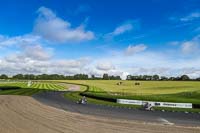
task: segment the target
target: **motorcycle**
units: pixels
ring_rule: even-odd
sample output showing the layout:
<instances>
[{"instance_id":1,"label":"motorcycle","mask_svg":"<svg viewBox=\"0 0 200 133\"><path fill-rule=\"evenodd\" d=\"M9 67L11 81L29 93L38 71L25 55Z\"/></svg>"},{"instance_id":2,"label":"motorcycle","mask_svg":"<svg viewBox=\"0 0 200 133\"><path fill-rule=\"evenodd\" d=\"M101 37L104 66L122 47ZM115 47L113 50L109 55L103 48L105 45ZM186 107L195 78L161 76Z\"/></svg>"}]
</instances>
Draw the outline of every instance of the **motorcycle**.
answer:
<instances>
[{"instance_id":1,"label":"motorcycle","mask_svg":"<svg viewBox=\"0 0 200 133\"><path fill-rule=\"evenodd\" d=\"M78 104L87 104L87 100L85 96L83 98L78 100L77 103Z\"/></svg>"},{"instance_id":2,"label":"motorcycle","mask_svg":"<svg viewBox=\"0 0 200 133\"><path fill-rule=\"evenodd\" d=\"M154 110L152 105L147 102L147 104L146 102L143 106L142 104L142 110L149 111L153 111Z\"/></svg>"}]
</instances>

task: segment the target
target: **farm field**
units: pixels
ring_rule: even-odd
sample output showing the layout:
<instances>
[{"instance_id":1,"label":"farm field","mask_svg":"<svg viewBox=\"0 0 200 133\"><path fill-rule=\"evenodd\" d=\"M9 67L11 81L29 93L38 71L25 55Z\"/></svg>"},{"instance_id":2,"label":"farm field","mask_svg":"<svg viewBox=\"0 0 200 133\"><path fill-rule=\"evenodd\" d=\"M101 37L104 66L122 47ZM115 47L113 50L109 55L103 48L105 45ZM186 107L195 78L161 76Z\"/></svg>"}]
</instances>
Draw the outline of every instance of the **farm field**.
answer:
<instances>
[{"instance_id":1,"label":"farm field","mask_svg":"<svg viewBox=\"0 0 200 133\"><path fill-rule=\"evenodd\" d=\"M28 82L26 81L11 81L9 82L0 82L0 87L20 87L20 89L13 89L1 91L0 92L1 95L11 94L14 95L33 95L33 94L45 91L52 90L65 90L67 86L56 83L44 82L31 82L30 86L28 86Z\"/></svg>"},{"instance_id":2,"label":"farm field","mask_svg":"<svg viewBox=\"0 0 200 133\"><path fill-rule=\"evenodd\" d=\"M63 82L75 83L80 84L84 84L89 86L89 89L85 94L111 98L120 98L135 99L148 100L152 101L154 100L158 101L179 102L189 102L199 104L200 102L200 82L191 81L126 81L106 80L68 80ZM121 85L117 85L118 81L123 83ZM135 82L139 82L141 84L139 85L135 85Z\"/></svg>"}]
</instances>

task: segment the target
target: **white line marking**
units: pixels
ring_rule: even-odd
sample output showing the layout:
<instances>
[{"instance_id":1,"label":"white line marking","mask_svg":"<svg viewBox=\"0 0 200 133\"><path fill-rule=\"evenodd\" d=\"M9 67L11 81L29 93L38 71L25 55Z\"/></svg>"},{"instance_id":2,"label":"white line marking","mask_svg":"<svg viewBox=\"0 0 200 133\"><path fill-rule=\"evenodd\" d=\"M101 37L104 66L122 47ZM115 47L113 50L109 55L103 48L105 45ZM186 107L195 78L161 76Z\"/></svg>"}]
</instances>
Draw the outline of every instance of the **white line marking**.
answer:
<instances>
[{"instance_id":1,"label":"white line marking","mask_svg":"<svg viewBox=\"0 0 200 133\"><path fill-rule=\"evenodd\" d=\"M159 118L158 121L160 121L162 124L167 125L174 125L174 123L172 123L167 120L163 118Z\"/></svg>"}]
</instances>

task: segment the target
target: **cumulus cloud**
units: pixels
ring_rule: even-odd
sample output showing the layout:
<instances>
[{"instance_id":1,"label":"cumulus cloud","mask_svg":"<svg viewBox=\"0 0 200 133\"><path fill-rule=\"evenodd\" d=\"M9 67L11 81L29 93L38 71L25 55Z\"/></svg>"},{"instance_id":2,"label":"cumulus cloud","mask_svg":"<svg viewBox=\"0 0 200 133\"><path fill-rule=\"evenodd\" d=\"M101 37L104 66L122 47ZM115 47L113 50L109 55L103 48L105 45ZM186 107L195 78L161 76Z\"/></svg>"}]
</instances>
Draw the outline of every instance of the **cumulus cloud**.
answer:
<instances>
[{"instance_id":1,"label":"cumulus cloud","mask_svg":"<svg viewBox=\"0 0 200 133\"><path fill-rule=\"evenodd\" d=\"M158 67L160 66L156 67L148 67L142 66L144 67L133 67L130 69L132 72L132 74L137 75L152 75L157 74L161 75L170 76L171 74L171 68L167 67Z\"/></svg>"},{"instance_id":2,"label":"cumulus cloud","mask_svg":"<svg viewBox=\"0 0 200 133\"><path fill-rule=\"evenodd\" d=\"M200 36L199 35L195 37L192 39L193 40L183 42L181 46L181 51L185 54L191 54L192 52L192 54L196 53L200 51Z\"/></svg>"},{"instance_id":3,"label":"cumulus cloud","mask_svg":"<svg viewBox=\"0 0 200 133\"><path fill-rule=\"evenodd\" d=\"M24 73L40 74L45 73L50 74L54 73L70 75L80 73L86 73L86 67L90 62L90 58L68 59L54 59L54 49L48 46L51 46L47 43L50 42L44 39L44 36L34 34L30 33L32 34L27 34L20 36L9 37L9 36L0 35L0 47L4 47L15 48L14 51L16 51L9 54L10 50L7 50L8 54L0 57L0 73L4 73L12 75L19 73ZM52 35L53 40L61 42L70 40L73 41L78 41L89 40L94 37L93 33L89 31L85 31L83 26L72 29L70 23L61 19L56 16L56 14L47 8L42 7L38 10L39 14L34 30L35 32L41 28L41 32L45 34L46 30L50 30L46 32L52 32L47 34L49 38ZM53 33L55 29L55 33ZM58 36L55 35L58 34Z\"/></svg>"},{"instance_id":4,"label":"cumulus cloud","mask_svg":"<svg viewBox=\"0 0 200 133\"><path fill-rule=\"evenodd\" d=\"M108 62L100 62L102 63L98 63L96 67L99 71L100 70L106 71L115 69L115 68L112 63Z\"/></svg>"},{"instance_id":5,"label":"cumulus cloud","mask_svg":"<svg viewBox=\"0 0 200 133\"><path fill-rule=\"evenodd\" d=\"M118 69L114 68L116 69L105 69L107 70L103 69L99 69L95 67L90 66L92 67L88 68L88 69L87 73L91 75L96 75L94 76L102 77L103 75L103 74L107 73L107 74L116 76L120 76L123 80L127 78L125 77L129 74L128 73L123 71L124 70Z\"/></svg>"},{"instance_id":6,"label":"cumulus cloud","mask_svg":"<svg viewBox=\"0 0 200 133\"><path fill-rule=\"evenodd\" d=\"M82 25L72 29L71 23L60 18L51 10L44 7L38 8L38 14L39 14L34 27L34 34L28 34L20 36L11 37L0 35L0 47L9 47L18 46L17 52L12 54L0 57L0 73L4 73L12 75L19 73L27 73L40 74L44 73L51 74L55 73L60 74L71 75L79 73L92 74L97 76L101 76L105 73L108 73L110 75L118 75L125 79L128 74L132 74L136 75L143 74L156 74L168 76L175 76L183 74L186 74L192 77L200 77L200 56L196 55L189 58L183 58L182 53L191 55L189 54L198 53L200 50L200 36L197 36L192 39L187 41L179 42L175 41L170 43L170 45L176 45L181 47L181 51L171 52L170 54L166 52L168 50L162 50L162 53L158 51L148 51L146 44L129 45L124 51L119 51L115 54L107 55L100 57L97 59L86 58L72 59L54 59L54 51L49 45L43 42L55 41L54 42L81 41L90 40L94 38L94 33L90 31L86 31ZM134 29L135 27L134 23L125 23L112 30L114 31L108 34L112 36L117 36L125 33ZM181 21L190 21L198 18L198 15L193 14L192 17L186 17Z\"/></svg>"},{"instance_id":7,"label":"cumulus cloud","mask_svg":"<svg viewBox=\"0 0 200 133\"><path fill-rule=\"evenodd\" d=\"M14 63L17 62L25 62L29 60L36 60L40 61L44 60L48 60L52 57L53 53L53 49L51 48L44 48L38 44L39 45L29 45L22 48L21 52L14 53L10 55L5 57L5 61Z\"/></svg>"},{"instance_id":8,"label":"cumulus cloud","mask_svg":"<svg viewBox=\"0 0 200 133\"><path fill-rule=\"evenodd\" d=\"M89 58L71 59L54 59L52 58L53 54L53 49L51 48L42 47L41 45L37 44L33 45L26 45L23 47L21 47L21 51L12 54L7 56L3 57L0 58L0 73L4 73L12 75L19 73L24 73L41 74L43 73L52 74L54 73L71 75L72 74L83 73L86 65L87 65L91 62Z\"/></svg>"},{"instance_id":9,"label":"cumulus cloud","mask_svg":"<svg viewBox=\"0 0 200 133\"><path fill-rule=\"evenodd\" d=\"M1 35L0 36L0 47L4 47L17 46L21 46L29 44L33 44L39 42L40 38L39 36L36 36L29 34L21 36L10 37Z\"/></svg>"},{"instance_id":10,"label":"cumulus cloud","mask_svg":"<svg viewBox=\"0 0 200 133\"><path fill-rule=\"evenodd\" d=\"M40 45L35 45L33 46L26 46L24 50L24 55L27 57L29 57L33 59L42 60L47 60L51 58L53 54L53 49L51 48L44 48Z\"/></svg>"},{"instance_id":11,"label":"cumulus cloud","mask_svg":"<svg viewBox=\"0 0 200 133\"><path fill-rule=\"evenodd\" d=\"M184 54L188 54L196 52L197 49L198 51L198 47L199 49L198 43L191 41L186 41L188 42L184 42L181 47L181 49Z\"/></svg>"},{"instance_id":12,"label":"cumulus cloud","mask_svg":"<svg viewBox=\"0 0 200 133\"><path fill-rule=\"evenodd\" d=\"M102 74L104 73L120 75L122 77L124 72L125 73L132 74L134 75L149 74L149 75L158 74L162 76L169 76L167 77L174 76L179 76L185 74L186 74L193 78L200 77L199 73L200 63L200 55L190 56L190 58L185 58L185 56L182 56L182 53L176 50L177 51L161 51L163 52L155 51L148 51L150 50L138 53L133 56L126 56L123 51L119 52L115 55L108 55L99 59L96 59L96 63L101 61L102 63L107 62L112 62L112 65L116 68L114 69L109 70L102 71L104 70L95 69L94 68L93 73Z\"/></svg>"},{"instance_id":13,"label":"cumulus cloud","mask_svg":"<svg viewBox=\"0 0 200 133\"><path fill-rule=\"evenodd\" d=\"M140 44L136 45L129 45L127 49L125 50L124 54L127 56L131 56L132 55L143 51L146 50L147 46L143 44Z\"/></svg>"},{"instance_id":14,"label":"cumulus cloud","mask_svg":"<svg viewBox=\"0 0 200 133\"><path fill-rule=\"evenodd\" d=\"M86 65L89 64L90 61L86 58L74 59L66 60L68 59L62 59L52 60L54 59L42 60L37 58L27 57L23 53L19 54L14 54L0 59L0 73L4 73L12 75L19 73L23 73L42 74L44 73L49 74L54 74L54 73L67 75L71 75L79 73L84 73Z\"/></svg>"},{"instance_id":15,"label":"cumulus cloud","mask_svg":"<svg viewBox=\"0 0 200 133\"><path fill-rule=\"evenodd\" d=\"M84 28L84 26L81 26L74 28L71 27L71 23L60 18L56 16L56 14L51 10L45 7L41 7L38 9L38 13L39 15L36 21L34 28L34 33L41 36L46 39L51 41L63 43L63 42L72 41L79 41L92 40L94 37L94 33L91 31L86 31Z\"/></svg>"},{"instance_id":16,"label":"cumulus cloud","mask_svg":"<svg viewBox=\"0 0 200 133\"><path fill-rule=\"evenodd\" d=\"M144 74L156 74L168 76L178 76L184 74L186 74L192 77L199 77L200 71L199 72L200 64L200 58L190 58L186 59L176 58L177 59L171 58L172 54L162 53L150 51L146 51L138 53L133 56L128 56L124 55L124 52L119 53L115 56L109 55L102 57L94 59L90 58L68 59L53 59L49 53L48 49L41 46L35 45L28 45L28 48L24 47L22 51L18 53L14 53L8 56L0 58L0 73L4 73L13 75L19 73L27 73L40 74L44 73L51 74L55 73L60 74L71 75L79 73L83 73L97 76L101 76L105 73L108 73L110 75L118 75L125 79L126 75L131 74L137 75ZM30 49L35 54L28 54L26 49ZM178 54L176 51L173 55ZM39 51L39 53L33 51Z\"/></svg>"},{"instance_id":17,"label":"cumulus cloud","mask_svg":"<svg viewBox=\"0 0 200 133\"><path fill-rule=\"evenodd\" d=\"M68 68L81 68L83 66L88 65L86 64L90 62L90 59L88 58L81 58L76 60L71 59L67 60L59 60L55 61L55 66L63 67Z\"/></svg>"},{"instance_id":18,"label":"cumulus cloud","mask_svg":"<svg viewBox=\"0 0 200 133\"><path fill-rule=\"evenodd\" d=\"M191 67L192 68L184 68L180 70L181 72L182 73L187 75L191 77L192 78L200 77L200 69L199 68L195 68Z\"/></svg>"}]
</instances>

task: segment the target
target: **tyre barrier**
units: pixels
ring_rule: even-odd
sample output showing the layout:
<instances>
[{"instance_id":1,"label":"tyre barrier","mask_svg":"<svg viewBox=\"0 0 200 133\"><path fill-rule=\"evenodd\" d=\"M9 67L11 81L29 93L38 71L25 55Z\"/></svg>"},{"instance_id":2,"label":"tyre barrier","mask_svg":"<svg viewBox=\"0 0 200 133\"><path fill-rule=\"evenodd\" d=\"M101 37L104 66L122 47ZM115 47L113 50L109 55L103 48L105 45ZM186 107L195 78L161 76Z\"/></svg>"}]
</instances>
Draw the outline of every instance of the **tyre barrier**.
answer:
<instances>
[{"instance_id":1,"label":"tyre barrier","mask_svg":"<svg viewBox=\"0 0 200 133\"><path fill-rule=\"evenodd\" d=\"M192 108L199 109L200 109L200 104L192 104Z\"/></svg>"}]
</instances>

